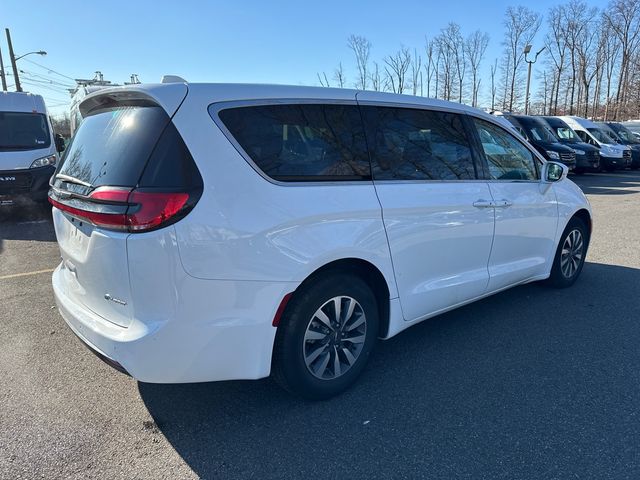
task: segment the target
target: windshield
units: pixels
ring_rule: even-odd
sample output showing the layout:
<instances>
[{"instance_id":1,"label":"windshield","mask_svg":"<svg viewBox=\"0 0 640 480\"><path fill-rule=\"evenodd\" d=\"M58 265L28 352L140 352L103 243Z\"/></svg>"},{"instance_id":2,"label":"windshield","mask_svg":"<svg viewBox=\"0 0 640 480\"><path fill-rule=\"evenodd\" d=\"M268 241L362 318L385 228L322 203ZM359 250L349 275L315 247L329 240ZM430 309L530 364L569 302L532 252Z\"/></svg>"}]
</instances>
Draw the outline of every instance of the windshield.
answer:
<instances>
[{"instance_id":1,"label":"windshield","mask_svg":"<svg viewBox=\"0 0 640 480\"><path fill-rule=\"evenodd\" d=\"M609 144L613 144L618 143L610 137L606 132L601 129L597 128L588 128L587 130L592 134L595 139L602 143Z\"/></svg>"},{"instance_id":2,"label":"windshield","mask_svg":"<svg viewBox=\"0 0 640 480\"><path fill-rule=\"evenodd\" d=\"M545 126L540 124L534 123L525 123L523 125L529 137L537 141L542 142L554 143L558 141L550 130Z\"/></svg>"},{"instance_id":3,"label":"windshield","mask_svg":"<svg viewBox=\"0 0 640 480\"><path fill-rule=\"evenodd\" d=\"M571 128L559 126L554 129L558 138L564 141L573 142L579 142L580 140L576 134Z\"/></svg>"},{"instance_id":4,"label":"windshield","mask_svg":"<svg viewBox=\"0 0 640 480\"><path fill-rule=\"evenodd\" d=\"M621 125L611 125L610 127L617 135L619 137L624 141L628 143L632 143L635 144L640 143L640 140L628 129Z\"/></svg>"},{"instance_id":5,"label":"windshield","mask_svg":"<svg viewBox=\"0 0 640 480\"><path fill-rule=\"evenodd\" d=\"M29 150L40 149L49 147L51 143L47 119L44 114L35 113L13 112L0 112L0 151L15 150Z\"/></svg>"}]
</instances>

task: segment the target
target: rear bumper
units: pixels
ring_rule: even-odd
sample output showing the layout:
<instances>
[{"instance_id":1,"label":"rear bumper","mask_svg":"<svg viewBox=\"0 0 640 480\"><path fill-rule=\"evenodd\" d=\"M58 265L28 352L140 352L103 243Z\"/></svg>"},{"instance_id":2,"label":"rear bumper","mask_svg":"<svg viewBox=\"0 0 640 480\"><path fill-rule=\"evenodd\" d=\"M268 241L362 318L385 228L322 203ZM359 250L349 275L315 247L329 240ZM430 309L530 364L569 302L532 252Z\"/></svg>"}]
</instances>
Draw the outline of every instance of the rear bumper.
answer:
<instances>
[{"instance_id":1,"label":"rear bumper","mask_svg":"<svg viewBox=\"0 0 640 480\"><path fill-rule=\"evenodd\" d=\"M0 200L10 204L13 201L20 202L21 200L46 201L49 187L49 181L55 170L55 166L46 166L41 168L8 170L0 171Z\"/></svg>"},{"instance_id":2,"label":"rear bumper","mask_svg":"<svg viewBox=\"0 0 640 480\"><path fill-rule=\"evenodd\" d=\"M180 304L171 317L145 321L135 318L128 328L117 326L70 299L65 293L64 279L59 266L53 273L52 281L55 298L60 314L74 333L95 353L113 367L126 372L137 380L153 383L178 383L263 378L270 374L272 348L276 331L271 322L283 294L296 288L287 282L245 282L200 280L188 276L183 278L180 287L182 292Z\"/></svg>"}]
</instances>

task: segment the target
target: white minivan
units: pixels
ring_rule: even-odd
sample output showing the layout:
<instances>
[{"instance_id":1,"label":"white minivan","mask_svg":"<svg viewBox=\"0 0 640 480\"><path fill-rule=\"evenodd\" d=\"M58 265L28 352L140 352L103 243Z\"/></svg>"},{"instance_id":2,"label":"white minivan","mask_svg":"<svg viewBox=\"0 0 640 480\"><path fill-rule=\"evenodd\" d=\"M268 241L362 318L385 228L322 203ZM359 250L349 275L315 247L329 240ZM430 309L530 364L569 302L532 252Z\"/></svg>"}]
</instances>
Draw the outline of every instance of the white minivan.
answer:
<instances>
[{"instance_id":1,"label":"white minivan","mask_svg":"<svg viewBox=\"0 0 640 480\"><path fill-rule=\"evenodd\" d=\"M103 360L143 382L170 383L262 378L272 374L288 390L310 398L327 398L347 388L360 374L377 339L386 339L429 317L522 283L544 280L557 287L573 285L583 267L592 228L590 205L579 188L567 178L567 167L543 160L527 143L488 114L459 104L404 95L326 88L224 84L182 83L129 86L95 92L79 105L83 120L53 177L49 194L62 261L52 276L59 311L75 334Z\"/></svg>"},{"instance_id":2,"label":"white minivan","mask_svg":"<svg viewBox=\"0 0 640 480\"><path fill-rule=\"evenodd\" d=\"M50 178L54 171L58 155L56 142L43 97L39 95L20 92L0 92L0 206L9 205L25 199L46 202Z\"/></svg>"}]
</instances>

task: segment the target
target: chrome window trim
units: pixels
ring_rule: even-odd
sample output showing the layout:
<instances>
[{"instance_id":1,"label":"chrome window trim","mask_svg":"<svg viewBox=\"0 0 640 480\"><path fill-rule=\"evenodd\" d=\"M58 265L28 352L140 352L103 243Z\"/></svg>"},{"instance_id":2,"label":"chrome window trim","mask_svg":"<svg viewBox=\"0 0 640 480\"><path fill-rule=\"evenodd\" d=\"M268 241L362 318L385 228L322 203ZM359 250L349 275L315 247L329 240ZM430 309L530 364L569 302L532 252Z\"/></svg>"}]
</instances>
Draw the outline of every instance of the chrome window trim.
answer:
<instances>
[{"instance_id":1,"label":"chrome window trim","mask_svg":"<svg viewBox=\"0 0 640 480\"><path fill-rule=\"evenodd\" d=\"M372 180L318 181L295 181L287 182L276 180L265 174L238 143L219 117L219 112L224 109L240 107L289 104L315 104L365 106L374 106L425 110L467 115L471 118L485 121L501 129L519 142L538 159L541 164L547 163L545 159L532 147L515 136L497 121L459 108L436 105L428 105L398 102L389 102L366 100L357 100L357 93L353 99L291 98L269 98L236 100L213 102L206 107L209 116L225 137L255 172L268 182L274 185L288 187L378 185L394 184L467 183L491 183L496 182L505 183L540 183L540 178L535 180L493 179L437 180L422 179L418 180L375 180L372 176ZM538 177L542 169L536 164Z\"/></svg>"}]
</instances>

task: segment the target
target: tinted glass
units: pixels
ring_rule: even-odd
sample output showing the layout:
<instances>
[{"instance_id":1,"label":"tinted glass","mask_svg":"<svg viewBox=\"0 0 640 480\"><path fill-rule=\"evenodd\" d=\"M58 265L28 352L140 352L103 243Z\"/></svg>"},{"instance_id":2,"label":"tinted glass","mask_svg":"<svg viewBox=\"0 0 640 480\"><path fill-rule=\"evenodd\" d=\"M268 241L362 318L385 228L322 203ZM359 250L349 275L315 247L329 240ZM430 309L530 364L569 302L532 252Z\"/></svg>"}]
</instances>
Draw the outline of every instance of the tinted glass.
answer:
<instances>
[{"instance_id":1,"label":"tinted glass","mask_svg":"<svg viewBox=\"0 0 640 480\"><path fill-rule=\"evenodd\" d=\"M557 135L560 139L572 142L578 142L580 139L571 128L567 127L558 126L555 130Z\"/></svg>"},{"instance_id":2,"label":"tinted glass","mask_svg":"<svg viewBox=\"0 0 640 480\"><path fill-rule=\"evenodd\" d=\"M51 143L47 119L45 114L13 112L0 112L0 151L15 150L29 150L45 148L49 147Z\"/></svg>"},{"instance_id":3,"label":"tinted glass","mask_svg":"<svg viewBox=\"0 0 640 480\"><path fill-rule=\"evenodd\" d=\"M623 126L619 124L609 124L609 126L623 141L634 144L639 143L638 138L629 130Z\"/></svg>"},{"instance_id":4,"label":"tinted glass","mask_svg":"<svg viewBox=\"0 0 640 480\"><path fill-rule=\"evenodd\" d=\"M161 107L123 107L114 109L100 111L84 118L69 147L66 151L57 173L87 184L85 190L104 185L117 186L136 186L148 159L165 127L169 122L169 118ZM68 183L65 188L83 193L77 184L56 180L56 187L60 183Z\"/></svg>"},{"instance_id":5,"label":"tinted glass","mask_svg":"<svg viewBox=\"0 0 640 480\"><path fill-rule=\"evenodd\" d=\"M535 141L542 142L548 142L552 143L557 141L553 133L549 130L547 126L541 122L530 121L522 121L522 125L527 133L527 137Z\"/></svg>"},{"instance_id":6,"label":"tinted glass","mask_svg":"<svg viewBox=\"0 0 640 480\"><path fill-rule=\"evenodd\" d=\"M469 145L460 116L456 114L415 109L369 106L364 106L362 109L372 161L374 179L380 180L454 180L475 179L476 175Z\"/></svg>"},{"instance_id":7,"label":"tinted glass","mask_svg":"<svg viewBox=\"0 0 640 480\"><path fill-rule=\"evenodd\" d=\"M190 189L202 186L202 179L195 163L188 149L174 124L170 122L165 128L150 157L139 182L139 187L147 187L175 189Z\"/></svg>"},{"instance_id":8,"label":"tinted glass","mask_svg":"<svg viewBox=\"0 0 640 480\"><path fill-rule=\"evenodd\" d=\"M599 142L607 144L614 144L617 142L611 138L604 130L597 128L588 128L587 130L596 138Z\"/></svg>"},{"instance_id":9,"label":"tinted glass","mask_svg":"<svg viewBox=\"0 0 640 480\"><path fill-rule=\"evenodd\" d=\"M489 172L489 178L501 180L533 180L538 179L536 161L534 155L520 141L503 129L497 126L479 119L474 120L488 165Z\"/></svg>"},{"instance_id":10,"label":"tinted glass","mask_svg":"<svg viewBox=\"0 0 640 480\"><path fill-rule=\"evenodd\" d=\"M358 106L352 105L292 104L239 107L226 109L219 112L220 119L245 152L265 174L276 180L288 181L362 180L371 178L370 167Z\"/></svg>"}]
</instances>

